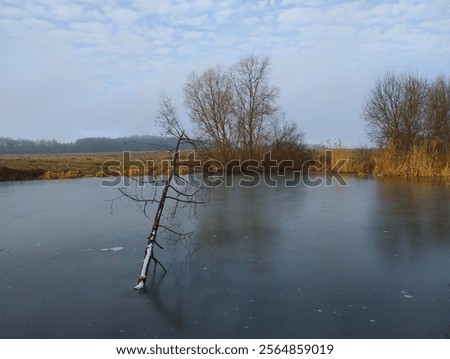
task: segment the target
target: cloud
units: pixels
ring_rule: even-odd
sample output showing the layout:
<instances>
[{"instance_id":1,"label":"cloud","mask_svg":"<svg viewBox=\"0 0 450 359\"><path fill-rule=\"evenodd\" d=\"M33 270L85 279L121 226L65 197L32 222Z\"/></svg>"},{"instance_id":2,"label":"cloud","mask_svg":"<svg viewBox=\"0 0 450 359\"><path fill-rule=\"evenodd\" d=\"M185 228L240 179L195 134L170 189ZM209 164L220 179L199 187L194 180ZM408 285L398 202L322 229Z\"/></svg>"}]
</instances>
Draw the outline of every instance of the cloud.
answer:
<instances>
[{"instance_id":1,"label":"cloud","mask_svg":"<svg viewBox=\"0 0 450 359\"><path fill-rule=\"evenodd\" d=\"M17 7L11 6L2 6L4 7L0 7L0 17L5 18L11 18L22 17L23 10Z\"/></svg>"},{"instance_id":2,"label":"cloud","mask_svg":"<svg viewBox=\"0 0 450 359\"><path fill-rule=\"evenodd\" d=\"M205 33L204 32L194 31L186 31L182 33L183 38L187 40L188 41L201 39L205 37Z\"/></svg>"},{"instance_id":3,"label":"cloud","mask_svg":"<svg viewBox=\"0 0 450 359\"><path fill-rule=\"evenodd\" d=\"M174 23L184 26L199 27L207 24L209 18L209 14L202 14L202 15L191 17L183 18L185 17L175 19Z\"/></svg>"},{"instance_id":4,"label":"cloud","mask_svg":"<svg viewBox=\"0 0 450 359\"><path fill-rule=\"evenodd\" d=\"M87 35L105 35L109 33L110 31L110 26L106 23L99 21L85 21L83 22L73 22L70 26L70 28L78 31L82 32Z\"/></svg>"},{"instance_id":5,"label":"cloud","mask_svg":"<svg viewBox=\"0 0 450 359\"><path fill-rule=\"evenodd\" d=\"M178 16L182 14L187 14L191 8L192 5L188 2L184 1L175 2L170 0L164 1L132 0L133 7L141 11L146 15L157 15ZM200 4L203 2L199 2Z\"/></svg>"},{"instance_id":6,"label":"cloud","mask_svg":"<svg viewBox=\"0 0 450 359\"><path fill-rule=\"evenodd\" d=\"M220 24L222 24L230 21L230 19L233 15L235 13L234 9L230 8L226 8L219 11L214 12L213 16L216 22Z\"/></svg>"},{"instance_id":7,"label":"cloud","mask_svg":"<svg viewBox=\"0 0 450 359\"><path fill-rule=\"evenodd\" d=\"M0 59L1 93L0 130L2 134L24 137L21 133L47 138L45 131L57 138L68 138L92 129L93 133L121 131L129 133L148 120L149 106L156 107L160 92L173 93L178 102L182 104L182 86L188 73L221 63L227 65L250 53L273 56L273 81L281 87L281 102L289 117L299 120L309 137L316 139L330 134L322 128L333 129L337 137L361 138L359 112L363 95L378 73L390 68L401 71L413 69L431 76L436 73L448 73L448 59L450 55L450 11L446 2L437 0L412 2L401 0L386 2L358 1L301 1L264 1L252 2L199 0L189 1L106 0L90 1L37 0L18 2L5 0L0 7ZM357 129L354 133L341 124L348 120Z\"/></svg>"},{"instance_id":8,"label":"cloud","mask_svg":"<svg viewBox=\"0 0 450 359\"><path fill-rule=\"evenodd\" d=\"M261 23L261 19L255 16L250 16L248 17L242 18L240 21L241 24L245 26L254 26Z\"/></svg>"},{"instance_id":9,"label":"cloud","mask_svg":"<svg viewBox=\"0 0 450 359\"><path fill-rule=\"evenodd\" d=\"M51 13L54 15L54 20L61 20L66 22L75 20L83 17L84 13L84 8L80 5L72 3L59 3L50 6L49 8Z\"/></svg>"},{"instance_id":10,"label":"cloud","mask_svg":"<svg viewBox=\"0 0 450 359\"><path fill-rule=\"evenodd\" d=\"M140 14L136 11L128 9L122 8L116 8L112 10L107 12L107 15L109 19L110 19L116 24L120 26L128 25L134 23L140 16Z\"/></svg>"},{"instance_id":11,"label":"cloud","mask_svg":"<svg viewBox=\"0 0 450 359\"><path fill-rule=\"evenodd\" d=\"M298 7L294 7L283 11L278 15L278 21L284 25L290 26L295 25L303 25L312 23L317 22L322 22L322 18L323 16L321 8Z\"/></svg>"}]
</instances>

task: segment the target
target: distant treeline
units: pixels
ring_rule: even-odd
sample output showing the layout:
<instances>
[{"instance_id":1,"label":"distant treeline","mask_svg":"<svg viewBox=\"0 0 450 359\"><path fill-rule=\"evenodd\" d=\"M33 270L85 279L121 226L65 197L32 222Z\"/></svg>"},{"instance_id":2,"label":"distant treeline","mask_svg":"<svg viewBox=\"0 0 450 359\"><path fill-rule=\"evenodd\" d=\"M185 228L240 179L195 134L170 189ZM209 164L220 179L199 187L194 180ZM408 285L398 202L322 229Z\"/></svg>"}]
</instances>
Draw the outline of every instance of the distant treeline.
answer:
<instances>
[{"instance_id":1,"label":"distant treeline","mask_svg":"<svg viewBox=\"0 0 450 359\"><path fill-rule=\"evenodd\" d=\"M117 152L126 151L146 151L165 150L173 148L177 141L175 138L168 137L148 136L130 136L126 137L113 138L99 137L92 137L79 139L74 142L65 143L61 143L55 140L38 140L34 141L25 139L15 139L0 137L0 154L46 154L69 153Z\"/></svg>"}]
</instances>

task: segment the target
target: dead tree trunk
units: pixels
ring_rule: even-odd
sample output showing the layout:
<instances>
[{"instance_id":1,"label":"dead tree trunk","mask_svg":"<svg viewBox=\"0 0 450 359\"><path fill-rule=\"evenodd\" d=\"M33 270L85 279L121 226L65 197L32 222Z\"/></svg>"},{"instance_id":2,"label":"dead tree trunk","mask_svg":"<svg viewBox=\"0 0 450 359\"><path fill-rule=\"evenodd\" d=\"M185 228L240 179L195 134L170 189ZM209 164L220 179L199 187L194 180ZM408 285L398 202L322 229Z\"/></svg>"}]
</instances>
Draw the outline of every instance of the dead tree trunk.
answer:
<instances>
[{"instance_id":1,"label":"dead tree trunk","mask_svg":"<svg viewBox=\"0 0 450 359\"><path fill-rule=\"evenodd\" d=\"M138 277L138 282L134 289L143 289L146 285L149 267L153 260L155 268L159 265L166 273L167 271L161 262L154 255L155 246L163 248L157 241L157 236L159 227L180 237L188 237L191 233L178 232L166 225L161 223L161 217L164 211L165 204L168 199L177 202L177 205L171 216L175 217L178 206L178 203L193 205L203 204L206 202L199 200L200 192L206 187L198 186L194 186L187 180L181 177L179 173L179 165L188 166L190 165L180 161L180 147L182 143L193 143L183 132L181 132L172 156L172 162L160 196L158 200L154 198L147 202L158 203L157 209L153 219L152 229L149 235L144 257ZM187 190L186 186L184 191L177 189L173 183L175 178L179 179L187 186L197 187L192 191ZM127 194L127 196L135 200L134 198Z\"/></svg>"},{"instance_id":2,"label":"dead tree trunk","mask_svg":"<svg viewBox=\"0 0 450 359\"><path fill-rule=\"evenodd\" d=\"M159 120L168 134L178 139L172 154L172 159L169 168L160 167L162 172L148 174L148 181L145 176L136 178L129 176L136 186L134 193L128 186L119 189L123 196L143 205L143 213L152 223L151 231L147 238L147 245L138 277L138 284L133 288L138 290L145 288L148 278L148 270L153 260L155 272L158 265L167 273L166 267L155 257L155 247L163 248L160 244L160 238L166 231L170 236L172 242L175 235L175 243L180 243L190 250L193 244L191 240L192 232L188 232L183 228L183 224L178 217L184 207L189 207L190 212L188 218L196 215L196 205L205 203L204 199L211 188L196 178L192 180L180 174L180 168L191 168L186 172L196 174L196 170L201 168L194 159L180 159L180 152L182 145L189 144L190 148L195 151L199 148L198 143L187 136L178 121L175 110L169 97L162 97ZM147 215L148 204L157 204L156 212L153 217ZM169 213L163 215L167 200L174 201L175 205L169 209ZM144 190L152 185L150 196Z\"/></svg>"},{"instance_id":3,"label":"dead tree trunk","mask_svg":"<svg viewBox=\"0 0 450 359\"><path fill-rule=\"evenodd\" d=\"M166 273L167 271L161 263L154 255L154 249L155 245L162 249L163 247L159 245L156 239L158 230L160 225L161 216L163 212L168 191L171 185L174 174L178 170L179 148L185 134L182 134L178 139L175 150L173 154L172 167L165 183L154 218L150 235L148 237L148 244L145 251L145 255L142 263L141 270L138 277L138 283L133 289L141 289L145 287L147 278L148 270L152 260L155 262L155 269L158 264Z\"/></svg>"}]
</instances>

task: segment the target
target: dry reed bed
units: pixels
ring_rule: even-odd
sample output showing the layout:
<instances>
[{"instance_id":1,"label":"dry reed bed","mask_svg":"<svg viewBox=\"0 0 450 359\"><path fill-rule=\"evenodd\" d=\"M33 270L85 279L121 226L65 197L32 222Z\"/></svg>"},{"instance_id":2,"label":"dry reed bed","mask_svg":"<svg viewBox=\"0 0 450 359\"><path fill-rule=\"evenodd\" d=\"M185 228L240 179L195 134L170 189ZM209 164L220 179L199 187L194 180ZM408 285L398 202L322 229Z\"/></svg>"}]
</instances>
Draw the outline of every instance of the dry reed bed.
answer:
<instances>
[{"instance_id":1,"label":"dry reed bed","mask_svg":"<svg viewBox=\"0 0 450 359\"><path fill-rule=\"evenodd\" d=\"M388 148L375 157L374 172L375 175L384 176L409 177L450 177L450 153L443 153L428 145L423 145L419 146L415 146L408 152L404 154L399 154L394 150Z\"/></svg>"},{"instance_id":2,"label":"dry reed bed","mask_svg":"<svg viewBox=\"0 0 450 359\"><path fill-rule=\"evenodd\" d=\"M341 173L355 174L364 175L372 173L374 168L374 159L379 150L364 148L349 149L343 148L323 148L316 151L314 158L322 166L322 170L332 171L333 169L337 170Z\"/></svg>"},{"instance_id":3,"label":"dry reed bed","mask_svg":"<svg viewBox=\"0 0 450 359\"><path fill-rule=\"evenodd\" d=\"M171 157L170 152L131 152L129 158L128 165L124 166L124 153L57 154L53 155L0 155L0 180L58 179L88 177L101 177L113 175L121 175L132 176L167 173ZM373 149L363 148L353 149L337 148L331 149L325 148L317 150L313 153L314 159L324 165L321 169L331 170L338 167L340 173L348 173L364 175L369 174L380 176L411 177L450 177L450 152L444 155L429 146L418 146L405 155L401 155L390 149ZM188 167L182 166L180 172L184 173L189 171ZM338 165L345 162L343 166Z\"/></svg>"},{"instance_id":4,"label":"dry reed bed","mask_svg":"<svg viewBox=\"0 0 450 359\"><path fill-rule=\"evenodd\" d=\"M394 177L421 177L446 178L450 177L450 153L443 153L428 145L415 146L412 150L405 154L400 154L396 151L390 148L382 149L369 149L365 148L353 149L346 149L342 148L328 149L326 148L316 151L315 159L324 164L326 169L340 168L339 173L366 174L373 174L377 176ZM332 156L325 156L325 151L331 151ZM345 161L343 167L339 166L339 161Z\"/></svg>"}]
</instances>

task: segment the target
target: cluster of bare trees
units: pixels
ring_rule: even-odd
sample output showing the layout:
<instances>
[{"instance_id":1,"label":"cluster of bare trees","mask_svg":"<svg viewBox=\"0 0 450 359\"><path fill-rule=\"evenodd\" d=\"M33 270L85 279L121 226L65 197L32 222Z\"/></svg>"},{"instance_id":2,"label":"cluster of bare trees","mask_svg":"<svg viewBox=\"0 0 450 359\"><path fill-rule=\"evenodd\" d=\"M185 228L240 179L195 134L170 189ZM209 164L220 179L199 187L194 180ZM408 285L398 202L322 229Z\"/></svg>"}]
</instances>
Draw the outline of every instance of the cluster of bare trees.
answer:
<instances>
[{"instance_id":1,"label":"cluster of bare trees","mask_svg":"<svg viewBox=\"0 0 450 359\"><path fill-rule=\"evenodd\" d=\"M229 169L228 164L241 160L262 160L265 153L272 150L274 154L270 159L292 159L292 154L305 151L306 147L303 142L303 133L298 130L296 124L287 122L277 103L280 89L269 84L270 59L251 56L242 59L226 69L219 65L204 71L200 74L194 73L190 74L184 88L184 98L190 118L194 122L196 133L192 136L188 136L180 123L176 109L170 97L162 96L158 118L166 133L179 140L172 152L172 161L169 169L159 177L134 178L135 188L120 188L121 194L143 205L145 216L150 205L158 205L152 221L152 225L135 289L142 289L146 287L149 268L153 261L155 270L158 265L165 271L164 265L154 255L156 246L161 248L159 238L163 231L176 238L175 242L189 242L190 232L174 229L174 223L181 207L187 206L191 209L204 202L209 189L200 181L195 181L195 172L191 177L181 175L180 171L182 167L190 165L189 161L181 161L179 155L180 146L188 144L197 153L204 156L207 162L215 160L224 167L220 169L225 171ZM167 220L163 221L163 212L168 213Z\"/></svg>"},{"instance_id":2,"label":"cluster of bare trees","mask_svg":"<svg viewBox=\"0 0 450 359\"><path fill-rule=\"evenodd\" d=\"M243 160L260 158L263 153L276 148L278 152L297 151L304 148L303 141L303 135L297 128L295 124L287 122L277 102L279 95L279 88L270 84L269 80L271 60L267 57L259 57L252 55L241 59L227 68L220 65L208 69L199 74L194 72L190 74L184 88L184 97L190 118L195 125L197 138L208 145L202 148L204 153L209 159L214 158L224 163L238 159Z\"/></svg>"},{"instance_id":3,"label":"cluster of bare trees","mask_svg":"<svg viewBox=\"0 0 450 359\"><path fill-rule=\"evenodd\" d=\"M440 153L444 154L450 152L450 78L438 77L433 81L428 81L414 74L407 74L397 75L393 73L388 73L383 77L378 79L371 91L363 109L363 117L366 122L368 133L372 141L383 148L389 147L395 148L398 153L408 153L418 146L425 145L431 146Z\"/></svg>"}]
</instances>

